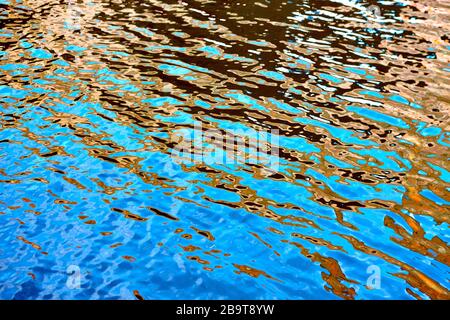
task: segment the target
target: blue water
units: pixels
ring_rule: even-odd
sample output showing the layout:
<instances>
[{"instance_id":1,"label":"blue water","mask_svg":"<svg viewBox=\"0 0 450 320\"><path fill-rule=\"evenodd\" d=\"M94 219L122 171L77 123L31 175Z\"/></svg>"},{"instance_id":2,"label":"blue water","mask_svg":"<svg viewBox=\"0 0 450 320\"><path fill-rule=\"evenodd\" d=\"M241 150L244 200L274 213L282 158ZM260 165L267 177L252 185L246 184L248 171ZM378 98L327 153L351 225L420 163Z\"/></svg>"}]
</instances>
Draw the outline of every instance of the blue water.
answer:
<instances>
[{"instance_id":1,"label":"blue water","mask_svg":"<svg viewBox=\"0 0 450 320\"><path fill-rule=\"evenodd\" d=\"M0 299L449 299L450 250L449 245L449 80L448 7L438 1L379 1L380 16L374 15L365 1L174 1L26 1L0 0ZM233 149L231 159L226 138L230 133L247 141ZM179 158L180 138L199 152ZM262 140L270 146L270 153L248 146Z\"/></svg>"}]
</instances>

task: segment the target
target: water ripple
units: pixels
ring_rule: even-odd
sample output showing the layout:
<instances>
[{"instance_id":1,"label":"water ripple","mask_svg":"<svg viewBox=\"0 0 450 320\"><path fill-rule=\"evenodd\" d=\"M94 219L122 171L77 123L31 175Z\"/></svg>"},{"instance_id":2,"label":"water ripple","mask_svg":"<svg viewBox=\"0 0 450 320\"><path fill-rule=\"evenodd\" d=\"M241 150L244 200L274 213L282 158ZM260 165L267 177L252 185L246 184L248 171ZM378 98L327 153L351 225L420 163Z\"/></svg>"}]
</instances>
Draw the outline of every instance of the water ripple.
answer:
<instances>
[{"instance_id":1,"label":"water ripple","mask_svg":"<svg viewBox=\"0 0 450 320\"><path fill-rule=\"evenodd\" d=\"M449 116L449 5L444 0L422 1L286 1L270 0L252 1L174 0L168 1L46 0L0 0L0 298L10 299L449 299L449 149L450 145ZM208 136L190 146L191 161L174 161L174 154L186 133L207 132ZM261 163L261 150L254 147L263 133L270 156ZM226 139L233 132L245 132L240 145ZM214 157L201 158L204 149L213 150ZM227 161L229 148L240 161Z\"/></svg>"}]
</instances>

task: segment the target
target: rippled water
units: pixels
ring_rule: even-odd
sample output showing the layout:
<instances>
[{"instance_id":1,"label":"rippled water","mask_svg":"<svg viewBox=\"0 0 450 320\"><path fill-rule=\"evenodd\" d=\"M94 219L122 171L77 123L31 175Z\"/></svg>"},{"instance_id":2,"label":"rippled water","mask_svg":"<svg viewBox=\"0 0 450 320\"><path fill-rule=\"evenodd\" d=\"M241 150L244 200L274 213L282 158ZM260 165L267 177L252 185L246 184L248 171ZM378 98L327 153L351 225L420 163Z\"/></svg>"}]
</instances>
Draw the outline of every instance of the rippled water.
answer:
<instances>
[{"instance_id":1,"label":"rippled water","mask_svg":"<svg viewBox=\"0 0 450 320\"><path fill-rule=\"evenodd\" d=\"M246 1L185 0L181 1L81 0L0 0L0 298L7 299L211 299L339 299L449 299L449 145L449 71L449 1L418 1ZM233 128L275 133L278 161L276 170L255 162L174 162L174 133L193 129L197 124L225 135Z\"/></svg>"}]
</instances>

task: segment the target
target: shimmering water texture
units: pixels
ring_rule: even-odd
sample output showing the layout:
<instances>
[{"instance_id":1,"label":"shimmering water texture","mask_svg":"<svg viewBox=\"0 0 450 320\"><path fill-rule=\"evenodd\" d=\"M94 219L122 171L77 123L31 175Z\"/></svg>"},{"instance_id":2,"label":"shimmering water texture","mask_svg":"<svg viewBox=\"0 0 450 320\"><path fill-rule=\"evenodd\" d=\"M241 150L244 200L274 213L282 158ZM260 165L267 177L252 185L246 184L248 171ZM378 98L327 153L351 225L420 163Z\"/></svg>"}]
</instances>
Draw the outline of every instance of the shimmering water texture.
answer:
<instances>
[{"instance_id":1,"label":"shimmering water texture","mask_svg":"<svg viewBox=\"0 0 450 320\"><path fill-rule=\"evenodd\" d=\"M449 105L450 1L444 0L362 2L346 0L301 1L123 0L0 0L0 299L436 299L450 299L449 198ZM192 129L199 124L224 136L231 130L253 130L257 132L276 132L278 168L274 170L259 162L173 161L174 133ZM215 140L197 140L196 148Z\"/></svg>"}]
</instances>

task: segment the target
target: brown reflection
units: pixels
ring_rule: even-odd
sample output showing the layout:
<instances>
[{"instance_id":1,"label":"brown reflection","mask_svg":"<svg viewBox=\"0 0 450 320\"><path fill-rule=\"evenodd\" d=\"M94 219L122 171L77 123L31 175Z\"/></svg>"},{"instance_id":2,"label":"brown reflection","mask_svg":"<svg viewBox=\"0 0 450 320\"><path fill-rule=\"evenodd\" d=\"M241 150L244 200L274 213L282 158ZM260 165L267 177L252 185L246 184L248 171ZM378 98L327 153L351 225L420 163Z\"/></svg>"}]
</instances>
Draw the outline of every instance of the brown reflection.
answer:
<instances>
[{"instance_id":1,"label":"brown reflection","mask_svg":"<svg viewBox=\"0 0 450 320\"><path fill-rule=\"evenodd\" d=\"M23 75L7 68L0 69L0 83L29 94L0 100L0 130L19 130L0 142L25 147L18 161L33 161L34 157L45 163L45 170L75 187L78 192L94 193L83 180L70 174L72 168L61 168L65 159L76 160L79 155L70 148L70 144L80 146L92 158L126 171L128 178L137 177L151 189L165 190L174 199L207 210L218 206L234 210L240 209L271 224L268 228L275 236L290 235L298 242L284 242L298 247L303 255L327 271L322 273L327 289L345 299L357 298L356 291L343 283L356 283L345 275L338 261L311 251L309 245L350 254L324 237L341 226L353 234L365 231L365 225L349 220L355 216L363 219L362 209L387 209L396 217L385 216L379 230L391 229L399 236L389 240L397 245L449 266L449 245L439 235L431 238L416 216L427 216L438 226L449 222L448 206L438 204L421 195L422 189L429 189L443 199L448 199L448 185L430 164L448 169L448 149L437 136L424 136L417 131L418 123L448 130L449 116L448 45L449 35L448 7L445 1L411 1L407 8L385 3L381 8L387 17L401 17L387 24L370 23L353 7L330 1L273 1L269 5L252 1L186 1L187 5L174 1L76 1L11 1L8 14L1 17L1 28L13 34L10 38L1 38L0 49L6 53L0 64L26 65ZM188 181L199 186L196 200L178 194L188 188L177 186L177 180L144 165L146 153L159 152L168 155L176 145L169 135L179 129L193 129L192 120L201 122L205 129L219 129L221 123L239 124L257 130L277 129L283 138L301 139L318 149L309 153L296 145L280 147L280 160L286 164L283 172L269 174L264 166L245 163L232 172L207 164L181 165L184 174L205 175L206 181ZM166 223L183 226L175 229L181 241L193 241L199 236L217 244L220 231L211 226L198 229L181 211L175 215L146 205L148 216L142 216L112 204L122 192L133 192L133 182L127 180L115 185L94 176L86 177L98 187L105 203L120 217L146 223L152 215L163 217ZM431 298L446 299L450 296L446 287L397 258L369 247L355 236L339 234L359 251L382 258L408 272L396 275ZM376 198L367 201L347 199L324 181L312 176L308 168L326 177L336 177L341 184L357 183L377 189L383 184L406 189L400 204ZM306 209L293 194L287 201L279 201L278 194L262 196L260 189L246 185L241 176L243 172L256 181L275 182L305 188L312 196L308 199L332 211L329 215ZM11 174L0 167L2 188L29 182L51 184L44 173L34 176L32 168ZM349 111L352 105L402 120L406 126L397 126ZM49 187L47 195L66 212L79 203L54 193ZM21 203L7 206L8 211L28 208L26 212L41 215L33 201L23 198ZM238 196L238 201L219 200L208 194L200 185ZM275 279L264 271L235 263L238 273ZM246 230L281 259L282 255L250 225ZM22 41L53 55L49 59L34 58ZM162 97L176 99L180 104L152 105L144 100ZM126 139L115 139L108 126L128 128ZM78 221L85 229L101 222L82 214ZM367 149L390 153L386 159L357 152ZM332 129L343 129L361 142L350 142ZM76 108L78 102L98 104L79 114ZM230 92L251 98L254 104L230 98ZM191 244L177 249L192 252L203 249ZM191 79L170 71L181 66ZM41 251L40 246L20 236L19 240ZM406 98L410 104L389 99L393 94ZM186 258L206 265L211 263L198 256ZM401 226L401 219L411 228L412 233ZM346 165L330 163L330 156ZM47 134L52 127L59 133L54 136ZM60 137L67 137L70 143L62 145ZM308 236L310 230L325 236ZM390 159L393 168L383 168ZM274 77L266 72L276 72L282 76ZM136 289L133 294L139 299L143 298ZM209 106L199 105L198 100L206 101ZM30 91L36 87L47 91ZM177 122L170 120L182 114ZM129 262L135 257L123 256ZM285 108L273 100L290 106ZM27 224L24 218L15 221ZM408 160L409 167L399 159ZM185 233L190 228L196 233Z\"/></svg>"}]
</instances>

